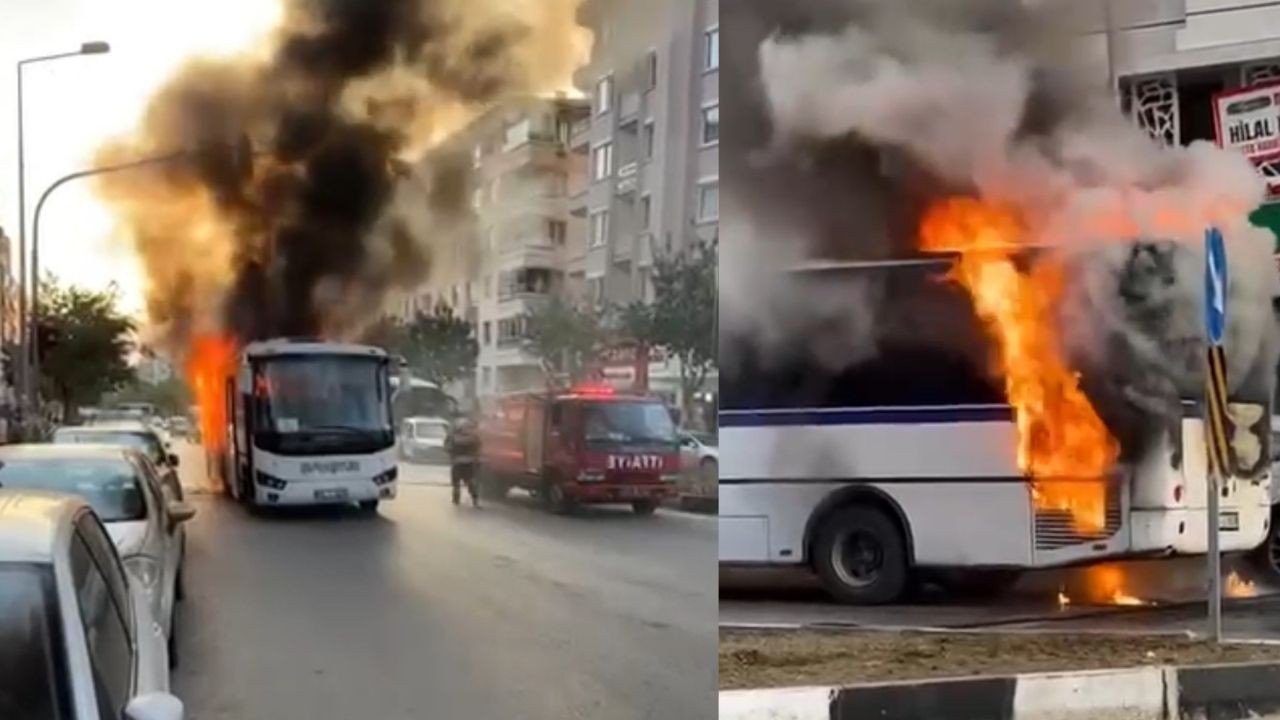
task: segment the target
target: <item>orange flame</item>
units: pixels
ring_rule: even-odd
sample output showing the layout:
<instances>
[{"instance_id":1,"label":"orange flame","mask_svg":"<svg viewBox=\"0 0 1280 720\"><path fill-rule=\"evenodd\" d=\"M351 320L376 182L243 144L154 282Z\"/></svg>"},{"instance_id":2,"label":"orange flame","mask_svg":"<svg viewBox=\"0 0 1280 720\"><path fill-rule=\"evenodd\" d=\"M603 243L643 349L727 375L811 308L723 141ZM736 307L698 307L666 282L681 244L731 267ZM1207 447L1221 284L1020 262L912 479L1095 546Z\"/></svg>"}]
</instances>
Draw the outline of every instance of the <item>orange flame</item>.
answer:
<instances>
[{"instance_id":1,"label":"orange flame","mask_svg":"<svg viewBox=\"0 0 1280 720\"><path fill-rule=\"evenodd\" d=\"M197 402L202 440L208 452L218 452L223 449L226 439L225 380L234 373L237 348L234 341L228 337L213 335L198 335L193 340L189 348L186 366L188 381Z\"/></svg>"},{"instance_id":2,"label":"orange flame","mask_svg":"<svg viewBox=\"0 0 1280 720\"><path fill-rule=\"evenodd\" d=\"M1140 606L1153 605L1151 601L1144 600L1131 594L1124 588L1125 572L1122 566L1111 564L1089 566L1084 572L1083 578L1084 582L1083 590L1086 602L1093 604L1107 604L1123 606Z\"/></svg>"},{"instance_id":3,"label":"orange flame","mask_svg":"<svg viewBox=\"0 0 1280 720\"><path fill-rule=\"evenodd\" d=\"M1225 579L1224 587L1224 591L1227 597L1234 598L1253 597L1258 594L1256 584L1252 581L1242 578L1237 571L1232 570Z\"/></svg>"},{"instance_id":4,"label":"orange flame","mask_svg":"<svg viewBox=\"0 0 1280 720\"><path fill-rule=\"evenodd\" d=\"M1018 433L1017 459L1020 470L1033 478L1032 495L1036 508L1068 511L1079 528L1095 532L1105 527L1105 484L1079 481L1104 478L1118 455L1117 445L1081 389L1077 377L1063 362L1050 314L1064 282L1061 265L1042 260L1033 271L1020 271L1012 259L1020 245L1024 230L1012 210L971 198L954 198L937 203L928 210L921 225L921 249L961 253L949 277L967 289L977 313L998 341L1000 372L1004 377L1006 398L1015 411Z\"/></svg>"}]
</instances>

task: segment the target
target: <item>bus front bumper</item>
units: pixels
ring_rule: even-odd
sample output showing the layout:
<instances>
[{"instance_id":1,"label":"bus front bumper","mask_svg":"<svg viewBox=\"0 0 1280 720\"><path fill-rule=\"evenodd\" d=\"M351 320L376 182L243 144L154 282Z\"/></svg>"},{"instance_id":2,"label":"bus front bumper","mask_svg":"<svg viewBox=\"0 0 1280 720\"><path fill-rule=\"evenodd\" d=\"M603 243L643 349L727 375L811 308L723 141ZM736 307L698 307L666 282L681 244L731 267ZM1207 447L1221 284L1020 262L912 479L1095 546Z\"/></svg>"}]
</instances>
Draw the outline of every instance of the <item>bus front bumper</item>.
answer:
<instances>
[{"instance_id":1,"label":"bus front bumper","mask_svg":"<svg viewBox=\"0 0 1280 720\"><path fill-rule=\"evenodd\" d=\"M286 481L283 487L265 487L261 485L256 486L256 501L263 505L309 505L336 504L395 499L398 485L394 480L388 483L379 484L368 478L357 479L335 479L296 481Z\"/></svg>"},{"instance_id":2,"label":"bus front bumper","mask_svg":"<svg viewBox=\"0 0 1280 720\"><path fill-rule=\"evenodd\" d=\"M1185 509L1134 509L1131 513L1131 550L1136 553L1169 551L1175 555L1193 555L1207 553L1207 512L1202 508ZM1270 508L1266 506L1235 506L1221 508L1222 528L1219 537L1220 551L1225 552L1238 552L1251 550L1262 544L1269 528Z\"/></svg>"}]
</instances>

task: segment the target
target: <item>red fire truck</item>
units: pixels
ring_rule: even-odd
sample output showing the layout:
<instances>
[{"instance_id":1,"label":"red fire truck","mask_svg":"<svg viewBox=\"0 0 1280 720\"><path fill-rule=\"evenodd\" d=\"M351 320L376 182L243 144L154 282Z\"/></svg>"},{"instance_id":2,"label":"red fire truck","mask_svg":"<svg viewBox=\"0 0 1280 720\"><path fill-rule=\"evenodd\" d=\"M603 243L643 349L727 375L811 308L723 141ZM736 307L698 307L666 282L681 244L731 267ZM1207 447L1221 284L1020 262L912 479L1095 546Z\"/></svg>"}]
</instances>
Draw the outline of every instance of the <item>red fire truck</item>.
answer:
<instances>
[{"instance_id":1,"label":"red fire truck","mask_svg":"<svg viewBox=\"0 0 1280 720\"><path fill-rule=\"evenodd\" d=\"M557 512L567 512L580 503L630 503L637 514L652 514L661 499L676 496L679 473L678 438L670 412L662 400L642 394L621 393L608 386L591 385L560 391L522 393L499 398L496 408L481 419L481 491L492 497L503 497L513 486L528 490Z\"/></svg>"}]
</instances>

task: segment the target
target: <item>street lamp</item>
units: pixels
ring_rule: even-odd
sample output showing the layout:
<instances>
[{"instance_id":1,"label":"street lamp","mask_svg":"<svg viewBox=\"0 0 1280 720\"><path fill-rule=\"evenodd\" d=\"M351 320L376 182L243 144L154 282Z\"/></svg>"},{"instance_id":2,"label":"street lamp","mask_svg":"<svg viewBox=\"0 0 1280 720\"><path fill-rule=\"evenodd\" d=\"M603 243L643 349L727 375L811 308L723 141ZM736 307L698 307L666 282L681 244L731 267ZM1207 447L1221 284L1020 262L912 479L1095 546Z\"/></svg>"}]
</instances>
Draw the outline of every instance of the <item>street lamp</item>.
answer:
<instances>
[{"instance_id":1,"label":"street lamp","mask_svg":"<svg viewBox=\"0 0 1280 720\"><path fill-rule=\"evenodd\" d=\"M18 254L19 258L19 301L18 326L21 337L20 341L19 384L25 392L32 383L30 373L30 338L26 302L27 291L30 286L26 266L25 205L25 161L23 95L23 68L27 65L70 57L108 53L111 49L108 43L101 41L89 41L81 44L79 50L24 59L17 62L17 101L19 232Z\"/></svg>"},{"instance_id":2,"label":"street lamp","mask_svg":"<svg viewBox=\"0 0 1280 720\"><path fill-rule=\"evenodd\" d=\"M194 151L183 150L172 153L119 164L98 167L70 173L53 182L41 195L34 210L32 226L32 278L30 319L28 333L32 350L29 354L32 381L23 388L27 394L26 401L32 409L38 406L38 381L40 374L40 358L37 343L36 325L39 315L39 299L40 291L39 274L39 232L41 212L46 201L53 192L61 186L71 181L86 177L123 171L141 167L166 163L189 156Z\"/></svg>"}]
</instances>

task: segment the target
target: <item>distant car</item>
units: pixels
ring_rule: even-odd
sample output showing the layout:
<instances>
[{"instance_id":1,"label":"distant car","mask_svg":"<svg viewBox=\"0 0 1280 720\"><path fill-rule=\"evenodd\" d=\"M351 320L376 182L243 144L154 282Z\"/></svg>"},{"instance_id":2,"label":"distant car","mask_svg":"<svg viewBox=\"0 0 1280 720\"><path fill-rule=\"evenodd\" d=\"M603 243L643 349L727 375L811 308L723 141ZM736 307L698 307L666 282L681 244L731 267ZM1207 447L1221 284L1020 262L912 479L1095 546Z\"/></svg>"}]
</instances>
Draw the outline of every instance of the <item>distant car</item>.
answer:
<instances>
[{"instance_id":1,"label":"distant car","mask_svg":"<svg viewBox=\"0 0 1280 720\"><path fill-rule=\"evenodd\" d=\"M175 437L189 438L191 431L191 423L186 417L180 416L174 416L169 419L167 423L167 428L170 434Z\"/></svg>"},{"instance_id":2,"label":"distant car","mask_svg":"<svg viewBox=\"0 0 1280 720\"><path fill-rule=\"evenodd\" d=\"M401 425L400 439L400 458L406 461L447 463L449 458L444 448L444 442L449 430L449 421L438 417L412 417L404 420Z\"/></svg>"},{"instance_id":3,"label":"distant car","mask_svg":"<svg viewBox=\"0 0 1280 720\"><path fill-rule=\"evenodd\" d=\"M104 526L89 505L75 496L29 491L0 490L0 639L0 718L38 718L42 720L99 720L106 718L133 720L183 720L184 704L170 693L164 632L152 615L144 592L124 567Z\"/></svg>"},{"instance_id":4,"label":"distant car","mask_svg":"<svg viewBox=\"0 0 1280 720\"><path fill-rule=\"evenodd\" d=\"M155 617L159 620L170 643L169 660L176 663L176 629L174 623L176 601L181 597L182 565L185 543L184 523L194 515L194 509L178 500L167 497L154 470L140 453L129 448L112 445L65 445L31 444L0 447L0 487L33 489L78 495L90 505L105 525L127 567L147 594Z\"/></svg>"},{"instance_id":5,"label":"distant car","mask_svg":"<svg viewBox=\"0 0 1280 720\"><path fill-rule=\"evenodd\" d=\"M138 450L155 466L165 487L172 493L174 499L183 501L184 495L178 473L179 460L177 455L170 451L164 438L152 428L140 422L115 422L98 425L66 427L57 428L52 435L52 442L58 444L109 444L126 446Z\"/></svg>"},{"instance_id":6,"label":"distant car","mask_svg":"<svg viewBox=\"0 0 1280 720\"><path fill-rule=\"evenodd\" d=\"M714 483L718 477L718 448L712 439L708 436L685 431L679 435L682 471L690 474L695 473L700 481Z\"/></svg>"}]
</instances>

